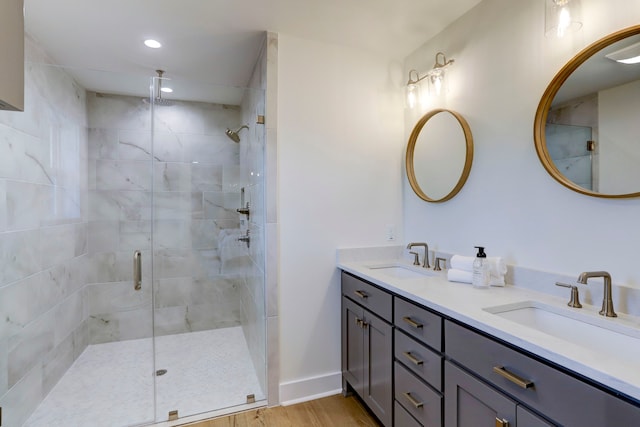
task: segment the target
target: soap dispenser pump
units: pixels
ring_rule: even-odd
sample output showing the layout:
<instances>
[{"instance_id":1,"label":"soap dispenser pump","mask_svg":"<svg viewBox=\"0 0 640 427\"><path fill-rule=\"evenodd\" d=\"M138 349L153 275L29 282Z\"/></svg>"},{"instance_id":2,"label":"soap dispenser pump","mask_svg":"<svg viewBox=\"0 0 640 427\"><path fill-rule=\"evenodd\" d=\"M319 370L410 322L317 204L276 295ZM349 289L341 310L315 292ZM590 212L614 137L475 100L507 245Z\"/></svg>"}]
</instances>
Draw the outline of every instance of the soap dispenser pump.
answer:
<instances>
[{"instance_id":1,"label":"soap dispenser pump","mask_svg":"<svg viewBox=\"0 0 640 427\"><path fill-rule=\"evenodd\" d=\"M472 281L472 285L476 288L485 289L489 287L489 267L484 250L484 247L474 246L479 250L473 263Z\"/></svg>"}]
</instances>

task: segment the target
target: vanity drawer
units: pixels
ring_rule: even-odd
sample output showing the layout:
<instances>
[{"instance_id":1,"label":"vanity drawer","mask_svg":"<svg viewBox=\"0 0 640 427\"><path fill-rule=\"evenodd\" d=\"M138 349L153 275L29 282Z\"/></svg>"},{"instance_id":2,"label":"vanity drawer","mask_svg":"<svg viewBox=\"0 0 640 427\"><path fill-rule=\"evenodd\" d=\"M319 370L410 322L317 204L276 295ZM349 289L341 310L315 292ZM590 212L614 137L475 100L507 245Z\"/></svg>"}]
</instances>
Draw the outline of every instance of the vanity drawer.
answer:
<instances>
[{"instance_id":1,"label":"vanity drawer","mask_svg":"<svg viewBox=\"0 0 640 427\"><path fill-rule=\"evenodd\" d=\"M394 403L394 421L393 425L400 427L422 427L422 425L416 420L396 401Z\"/></svg>"},{"instance_id":2,"label":"vanity drawer","mask_svg":"<svg viewBox=\"0 0 640 427\"><path fill-rule=\"evenodd\" d=\"M442 396L421 381L402 365L395 361L394 367L395 379L394 384L395 396L395 400L401 404L407 411L425 427L441 427L442 423Z\"/></svg>"},{"instance_id":3,"label":"vanity drawer","mask_svg":"<svg viewBox=\"0 0 640 427\"><path fill-rule=\"evenodd\" d=\"M395 335L394 355L396 359L402 363L410 370L428 383L437 390L442 391L442 357L425 346L397 329L396 328Z\"/></svg>"},{"instance_id":4,"label":"vanity drawer","mask_svg":"<svg viewBox=\"0 0 640 427\"><path fill-rule=\"evenodd\" d=\"M412 303L396 297L394 300L394 323L396 327L401 329L410 335L425 343L438 351L442 351L442 318L438 315Z\"/></svg>"},{"instance_id":5,"label":"vanity drawer","mask_svg":"<svg viewBox=\"0 0 640 427\"><path fill-rule=\"evenodd\" d=\"M347 273L342 272L342 294L355 301L359 304L387 321L391 322L392 304L392 295L389 293L370 284Z\"/></svg>"},{"instance_id":6,"label":"vanity drawer","mask_svg":"<svg viewBox=\"0 0 640 427\"><path fill-rule=\"evenodd\" d=\"M606 392L529 356L455 323L446 320L445 329L446 354L451 358L485 380L558 423L565 426L595 426L640 425L640 407L618 398Z\"/></svg>"}]
</instances>

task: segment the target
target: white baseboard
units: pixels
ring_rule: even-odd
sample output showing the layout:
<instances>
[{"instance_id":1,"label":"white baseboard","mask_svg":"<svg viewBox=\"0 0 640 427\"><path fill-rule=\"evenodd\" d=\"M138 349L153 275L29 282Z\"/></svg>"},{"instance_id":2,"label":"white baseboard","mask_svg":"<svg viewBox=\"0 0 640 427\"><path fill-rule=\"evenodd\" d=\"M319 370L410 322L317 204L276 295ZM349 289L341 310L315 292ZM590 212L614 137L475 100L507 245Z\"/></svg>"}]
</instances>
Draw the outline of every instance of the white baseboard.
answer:
<instances>
[{"instance_id":1,"label":"white baseboard","mask_svg":"<svg viewBox=\"0 0 640 427\"><path fill-rule=\"evenodd\" d=\"M341 371L320 376L305 378L300 380L283 383L280 384L280 405L285 406L325 397L341 393L342 389L342 376Z\"/></svg>"}]
</instances>

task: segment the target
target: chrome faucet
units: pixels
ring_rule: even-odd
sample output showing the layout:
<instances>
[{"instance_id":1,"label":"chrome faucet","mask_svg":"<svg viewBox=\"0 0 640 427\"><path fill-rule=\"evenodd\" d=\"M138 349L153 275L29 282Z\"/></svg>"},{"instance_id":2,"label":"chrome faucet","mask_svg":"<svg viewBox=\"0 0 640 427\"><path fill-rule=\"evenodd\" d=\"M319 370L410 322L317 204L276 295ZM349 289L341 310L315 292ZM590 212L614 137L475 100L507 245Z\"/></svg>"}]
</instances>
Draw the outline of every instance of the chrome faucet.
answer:
<instances>
[{"instance_id":1,"label":"chrome faucet","mask_svg":"<svg viewBox=\"0 0 640 427\"><path fill-rule=\"evenodd\" d=\"M607 317L618 317L614 310L612 298L611 277L609 273L605 271L595 271L593 272L584 272L579 275L577 281L582 284L587 284L587 279L595 277L604 277L604 293L602 305L602 308L599 312L599 314Z\"/></svg>"},{"instance_id":2,"label":"chrome faucet","mask_svg":"<svg viewBox=\"0 0 640 427\"><path fill-rule=\"evenodd\" d=\"M424 247L424 258L423 262L422 267L426 268L430 268L429 261L429 255L428 253L429 251L427 243L420 243L412 242L407 245L407 249L411 249L416 246L420 247Z\"/></svg>"}]
</instances>

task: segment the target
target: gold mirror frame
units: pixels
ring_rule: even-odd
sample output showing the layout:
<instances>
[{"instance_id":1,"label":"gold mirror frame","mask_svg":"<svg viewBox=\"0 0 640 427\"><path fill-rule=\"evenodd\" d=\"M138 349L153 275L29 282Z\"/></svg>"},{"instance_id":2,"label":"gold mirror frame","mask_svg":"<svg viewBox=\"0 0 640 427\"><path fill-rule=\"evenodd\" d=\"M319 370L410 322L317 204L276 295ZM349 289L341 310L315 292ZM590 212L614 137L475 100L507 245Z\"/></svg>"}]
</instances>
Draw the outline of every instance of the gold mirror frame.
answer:
<instances>
[{"instance_id":1,"label":"gold mirror frame","mask_svg":"<svg viewBox=\"0 0 640 427\"><path fill-rule=\"evenodd\" d=\"M422 199L428 202L440 203L451 199L459 192L464 185L470 173L473 157L473 139L470 128L466 120L457 112L446 109L435 109L425 114L415 125L409 138L405 160L407 176L410 184L414 192ZM429 197L418 184L415 174L414 165L414 150L420 133L427 122L435 115L443 112L451 114L459 123L464 133L466 148L466 153L464 166L460 177L454 188L445 197L438 199L434 199Z\"/></svg>"},{"instance_id":2,"label":"gold mirror frame","mask_svg":"<svg viewBox=\"0 0 640 427\"><path fill-rule=\"evenodd\" d=\"M630 198L640 196L640 192L621 194L608 194L595 192L579 186L564 176L558 169L551 158L546 145L545 129L548 113L554 98L563 84L575 70L592 56L602 49L614 43L634 35L640 34L640 25L636 25L611 34L593 43L573 57L556 75L546 89L537 108L534 124L534 141L537 154L546 171L558 182L568 188L579 193L595 197L606 198Z\"/></svg>"}]
</instances>

